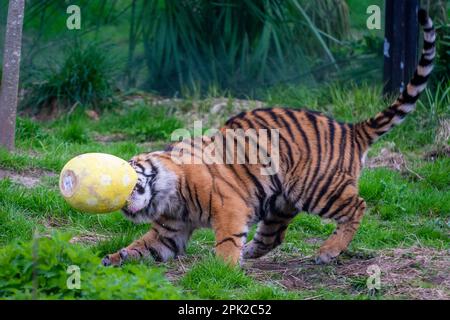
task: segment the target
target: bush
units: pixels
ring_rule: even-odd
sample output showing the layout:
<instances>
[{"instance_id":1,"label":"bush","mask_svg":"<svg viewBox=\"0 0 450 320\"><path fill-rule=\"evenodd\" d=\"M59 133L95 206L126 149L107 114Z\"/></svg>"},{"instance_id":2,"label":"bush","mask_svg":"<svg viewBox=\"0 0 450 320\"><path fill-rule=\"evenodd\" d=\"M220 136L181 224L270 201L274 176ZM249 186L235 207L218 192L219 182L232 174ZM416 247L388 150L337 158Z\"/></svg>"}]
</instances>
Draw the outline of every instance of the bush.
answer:
<instances>
[{"instance_id":1,"label":"bush","mask_svg":"<svg viewBox=\"0 0 450 320\"><path fill-rule=\"evenodd\" d=\"M30 92L24 104L25 107L32 107L35 111L39 111L43 108L56 106L68 109L73 108L75 104L97 108L101 107L105 104L110 104L113 94L112 88L110 82L112 75L112 64L109 59L105 49L96 44L91 44L84 47L81 45L75 45L66 49L66 56L64 62L58 68L43 73L38 82L31 84Z\"/></svg>"},{"instance_id":2,"label":"bush","mask_svg":"<svg viewBox=\"0 0 450 320\"><path fill-rule=\"evenodd\" d=\"M344 0L325 0L315 1L313 6L310 1L288 0L284 1L258 0L226 0L220 1L188 0L180 1L154 1L142 4L147 16L151 17L143 31L146 64L149 72L147 86L166 93L173 93L185 88L202 91L212 85L221 88L226 88L240 94L248 94L249 90L260 86L274 83L304 74L308 81L313 80L312 66L325 61L329 64L334 65L334 59L324 34L330 32L332 36L339 38L348 33L348 8Z\"/></svg>"},{"instance_id":3,"label":"bush","mask_svg":"<svg viewBox=\"0 0 450 320\"><path fill-rule=\"evenodd\" d=\"M160 270L143 264L128 264L121 268L106 268L100 265L100 259L86 248L68 243L69 237L59 234L53 234L51 238L41 238L34 242L16 242L0 249L0 298L15 299L28 299L32 298L47 299L173 299L181 298L179 291L168 282ZM67 270L70 265L77 265L80 269L81 289L69 289L66 282L69 276Z\"/></svg>"}]
</instances>

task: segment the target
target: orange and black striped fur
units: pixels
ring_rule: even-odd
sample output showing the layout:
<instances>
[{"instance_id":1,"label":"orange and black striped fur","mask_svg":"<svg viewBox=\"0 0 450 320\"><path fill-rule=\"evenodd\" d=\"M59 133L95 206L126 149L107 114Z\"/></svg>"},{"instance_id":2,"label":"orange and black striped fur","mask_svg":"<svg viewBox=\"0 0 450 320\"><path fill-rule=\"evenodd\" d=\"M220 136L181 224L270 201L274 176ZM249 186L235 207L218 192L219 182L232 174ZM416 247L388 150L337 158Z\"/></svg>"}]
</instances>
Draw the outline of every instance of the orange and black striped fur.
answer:
<instances>
[{"instance_id":1,"label":"orange and black striped fur","mask_svg":"<svg viewBox=\"0 0 450 320\"><path fill-rule=\"evenodd\" d=\"M358 180L368 148L382 135L401 122L414 108L432 70L435 53L435 32L431 20L422 9L419 13L419 19L424 31L424 41L423 52L416 71L406 88L392 105L372 118L356 124L341 123L315 112L282 108L260 109L242 113L228 120L223 129L279 129L280 167L275 175L261 175L259 164L176 164L171 157L170 151L155 152L136 156L130 162L139 174L139 181L127 205L123 210L126 217L136 222L152 222L153 228L140 239L116 253L106 256L103 260L104 265L117 265L128 259L151 256L156 260L163 261L183 253L189 238L195 228L212 227L215 233L217 255L233 263L238 263L241 258L255 258L264 255L282 242L289 223L301 210L337 221L337 229L322 245L317 256L317 263L327 263L346 249L359 226L366 207L365 201L358 195ZM258 222L257 231L253 239L246 243L249 225ZM202 141L203 145L211 142L205 137Z\"/></svg>"}]
</instances>

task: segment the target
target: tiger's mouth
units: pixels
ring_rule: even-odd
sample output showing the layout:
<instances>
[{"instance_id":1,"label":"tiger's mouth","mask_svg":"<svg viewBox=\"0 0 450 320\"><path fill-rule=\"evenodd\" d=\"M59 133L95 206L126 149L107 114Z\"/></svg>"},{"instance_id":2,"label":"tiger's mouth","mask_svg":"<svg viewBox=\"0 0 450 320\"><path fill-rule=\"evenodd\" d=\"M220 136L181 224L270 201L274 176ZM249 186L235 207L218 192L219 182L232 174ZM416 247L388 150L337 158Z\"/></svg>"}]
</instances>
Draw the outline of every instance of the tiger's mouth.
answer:
<instances>
[{"instance_id":1,"label":"tiger's mouth","mask_svg":"<svg viewBox=\"0 0 450 320\"><path fill-rule=\"evenodd\" d=\"M141 209L136 200L137 191L136 190L138 189L135 188L129 197L126 202L126 205L121 209L125 212L124 213L133 215L143 209L142 207Z\"/></svg>"},{"instance_id":2,"label":"tiger's mouth","mask_svg":"<svg viewBox=\"0 0 450 320\"><path fill-rule=\"evenodd\" d=\"M130 197L127 202L127 203L121 210L125 217L129 220L135 223L146 223L152 221L152 216L149 212L148 203L147 199L136 199Z\"/></svg>"},{"instance_id":3,"label":"tiger's mouth","mask_svg":"<svg viewBox=\"0 0 450 320\"><path fill-rule=\"evenodd\" d=\"M142 209L128 202L126 206L124 206L121 210L125 217L130 220L136 223L138 223L142 221L145 215L145 214Z\"/></svg>"},{"instance_id":4,"label":"tiger's mouth","mask_svg":"<svg viewBox=\"0 0 450 320\"><path fill-rule=\"evenodd\" d=\"M131 204L127 204L124 208L123 210L127 213L131 214L135 214L141 210L143 209L139 209L136 205L135 207L131 202Z\"/></svg>"}]
</instances>

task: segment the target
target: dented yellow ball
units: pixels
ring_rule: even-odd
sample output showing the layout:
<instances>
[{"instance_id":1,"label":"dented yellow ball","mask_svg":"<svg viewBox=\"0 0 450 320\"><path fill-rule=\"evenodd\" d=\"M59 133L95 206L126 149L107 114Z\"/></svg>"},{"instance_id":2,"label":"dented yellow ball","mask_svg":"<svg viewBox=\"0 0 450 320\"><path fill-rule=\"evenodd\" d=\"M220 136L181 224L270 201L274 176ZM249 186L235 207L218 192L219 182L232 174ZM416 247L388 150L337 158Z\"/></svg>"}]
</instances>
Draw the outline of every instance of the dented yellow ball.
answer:
<instances>
[{"instance_id":1,"label":"dented yellow ball","mask_svg":"<svg viewBox=\"0 0 450 320\"><path fill-rule=\"evenodd\" d=\"M78 156L70 160L61 171L59 185L61 194L72 207L81 211L91 213L106 213L118 210L124 206L128 198L131 194L137 182L138 177L135 171L128 162L115 156L102 153L86 153Z\"/></svg>"}]
</instances>

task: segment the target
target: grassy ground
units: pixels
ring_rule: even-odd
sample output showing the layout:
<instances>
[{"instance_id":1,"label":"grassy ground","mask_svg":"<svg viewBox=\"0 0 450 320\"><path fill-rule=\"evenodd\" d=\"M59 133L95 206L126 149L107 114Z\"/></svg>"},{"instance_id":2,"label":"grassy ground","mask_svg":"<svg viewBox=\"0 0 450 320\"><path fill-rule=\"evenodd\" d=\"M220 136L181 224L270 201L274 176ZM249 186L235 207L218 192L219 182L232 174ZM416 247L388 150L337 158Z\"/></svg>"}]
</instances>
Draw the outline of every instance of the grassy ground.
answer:
<instances>
[{"instance_id":1,"label":"grassy ground","mask_svg":"<svg viewBox=\"0 0 450 320\"><path fill-rule=\"evenodd\" d=\"M216 125L235 112L260 105L260 103L232 99L180 100L165 100L157 102L152 97L136 94L122 99L127 106L116 112L110 111L101 114L98 121L80 111L49 122L36 122L24 117L18 120L16 153L0 152L0 288L0 298L138 298L289 299L450 298L450 280L448 274L450 194L450 164L448 139L450 127L450 97L448 84L424 95L415 113L399 127L376 144L369 154L370 159L360 181L361 194L368 202L368 211L358 232L347 253L334 264L327 266L314 266L313 256L320 244L335 229L331 221L322 221L316 217L300 214L289 227L286 241L272 253L259 260L247 261L242 269L225 266L213 256L214 235L210 230L200 230L194 233L185 256L163 265L150 261L129 263L122 268L104 268L99 265L101 257L122 247L148 230L149 225L135 225L123 218L119 212L106 215L89 215L76 212L65 203L58 191L58 173L67 161L78 154L88 152L106 152L126 159L140 152L160 149L169 140L171 131L179 127L192 128L194 119L203 119L210 125ZM316 90L282 87L270 90L264 99L265 105L279 104L320 110L341 120L354 121L367 117L382 109L387 103L380 98L380 89L369 86L331 87ZM375 264L381 268L381 290L369 292L366 286L367 268ZM68 265L78 265L81 270L81 290L69 290L66 285Z\"/></svg>"}]
</instances>

